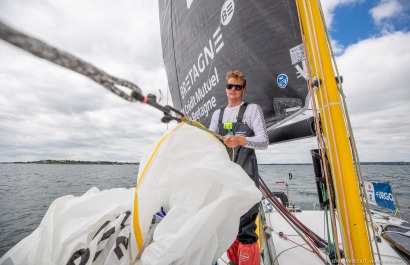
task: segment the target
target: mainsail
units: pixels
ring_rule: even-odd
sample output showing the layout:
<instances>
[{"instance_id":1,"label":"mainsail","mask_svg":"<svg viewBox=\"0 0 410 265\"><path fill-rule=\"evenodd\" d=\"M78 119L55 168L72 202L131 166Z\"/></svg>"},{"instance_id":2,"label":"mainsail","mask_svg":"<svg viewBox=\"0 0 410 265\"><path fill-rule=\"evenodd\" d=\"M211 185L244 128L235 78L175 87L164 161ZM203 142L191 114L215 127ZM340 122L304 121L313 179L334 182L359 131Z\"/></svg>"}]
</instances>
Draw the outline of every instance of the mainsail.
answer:
<instances>
[{"instance_id":1,"label":"mainsail","mask_svg":"<svg viewBox=\"0 0 410 265\"><path fill-rule=\"evenodd\" d=\"M275 127L306 109L308 91L306 83L306 75L301 34L295 1L281 0L274 1L236 0L216 1L185 0L187 1L159 1L160 22L164 61L174 107L181 110L189 119L198 120L208 127L213 111L226 105L225 86L225 75L227 71L239 69L247 76L247 92L244 97L245 101L258 103L263 109L267 127Z\"/></svg>"}]
</instances>

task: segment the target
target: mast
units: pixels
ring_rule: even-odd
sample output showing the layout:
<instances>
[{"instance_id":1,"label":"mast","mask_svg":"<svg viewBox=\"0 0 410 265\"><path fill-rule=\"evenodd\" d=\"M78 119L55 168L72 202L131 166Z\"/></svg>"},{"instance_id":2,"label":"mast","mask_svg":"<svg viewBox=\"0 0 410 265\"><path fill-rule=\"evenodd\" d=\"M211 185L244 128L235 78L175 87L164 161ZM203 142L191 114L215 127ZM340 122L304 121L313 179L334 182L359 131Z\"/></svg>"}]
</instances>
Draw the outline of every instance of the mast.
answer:
<instances>
[{"instance_id":1,"label":"mast","mask_svg":"<svg viewBox=\"0 0 410 265\"><path fill-rule=\"evenodd\" d=\"M344 246L345 260L346 264L357 263L368 264L372 263L372 256L364 212L361 202L358 183L356 177L352 151L350 145L348 131L345 121L343 106L338 89L336 81L335 74L329 50L330 43L326 36L325 25L320 10L318 0L297 0L297 4L301 22L303 35L306 48L308 66L311 70L309 78L316 78L318 81L315 86L315 95L314 95L321 124L323 139L327 158L329 162L334 185L336 206L338 210L338 217Z\"/></svg>"}]
</instances>

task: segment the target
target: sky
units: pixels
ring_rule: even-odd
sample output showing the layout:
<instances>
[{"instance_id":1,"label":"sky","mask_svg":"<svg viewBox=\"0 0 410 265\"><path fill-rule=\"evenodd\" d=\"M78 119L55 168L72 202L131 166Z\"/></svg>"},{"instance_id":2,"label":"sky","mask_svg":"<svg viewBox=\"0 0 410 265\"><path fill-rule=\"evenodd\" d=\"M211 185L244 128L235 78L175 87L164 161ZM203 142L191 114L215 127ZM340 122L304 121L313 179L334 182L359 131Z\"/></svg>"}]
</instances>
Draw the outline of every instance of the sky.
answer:
<instances>
[{"instance_id":1,"label":"sky","mask_svg":"<svg viewBox=\"0 0 410 265\"><path fill-rule=\"evenodd\" d=\"M129 162L139 161L147 148L156 142L175 122L167 126L160 122L162 114L146 105L125 101L89 79L36 57L0 40L0 162L71 159L76 160L99 161L103 160ZM344 78L343 88L361 161L410 161L410 90L408 78L410 74L410 2L406 0L334 0L323 1L322 5L340 73ZM162 55L157 1L120 0L116 1L98 0L0 0L0 20L17 29L85 60L113 75L130 81L140 86L144 94L163 94L162 105L171 103ZM308 163L312 161L308 150L317 148L316 138L310 138L301 141L272 145L266 150L257 152L259 163Z\"/></svg>"}]
</instances>

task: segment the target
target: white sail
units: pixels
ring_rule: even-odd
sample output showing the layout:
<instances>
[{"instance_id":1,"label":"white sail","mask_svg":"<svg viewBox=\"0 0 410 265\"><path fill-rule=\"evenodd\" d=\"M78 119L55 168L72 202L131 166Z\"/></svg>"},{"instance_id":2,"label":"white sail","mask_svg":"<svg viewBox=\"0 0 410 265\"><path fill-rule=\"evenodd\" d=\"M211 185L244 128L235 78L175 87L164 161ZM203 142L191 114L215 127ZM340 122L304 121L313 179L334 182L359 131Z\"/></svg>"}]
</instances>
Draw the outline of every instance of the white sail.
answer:
<instances>
[{"instance_id":1,"label":"white sail","mask_svg":"<svg viewBox=\"0 0 410 265\"><path fill-rule=\"evenodd\" d=\"M115 189L100 191L96 188L92 188L82 196L78 197L70 195L56 199L51 205L38 228L6 253L0 260L1 265L20 264L188 264L213 264L234 241L238 230L240 216L261 199L261 193L240 166L230 161L224 146L213 136L197 128L182 124L164 136L147 153L140 166L137 189ZM150 229L154 214L164 208L167 214L154 230Z\"/></svg>"}]
</instances>

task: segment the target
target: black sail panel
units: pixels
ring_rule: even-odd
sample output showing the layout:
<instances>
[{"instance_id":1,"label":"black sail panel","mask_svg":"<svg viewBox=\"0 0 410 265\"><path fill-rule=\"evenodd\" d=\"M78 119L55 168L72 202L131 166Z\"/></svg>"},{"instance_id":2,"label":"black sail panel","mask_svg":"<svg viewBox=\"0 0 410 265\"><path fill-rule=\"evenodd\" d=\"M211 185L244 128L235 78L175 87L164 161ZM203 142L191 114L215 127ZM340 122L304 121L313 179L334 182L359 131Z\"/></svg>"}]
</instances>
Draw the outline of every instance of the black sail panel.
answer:
<instances>
[{"instance_id":1,"label":"black sail panel","mask_svg":"<svg viewBox=\"0 0 410 265\"><path fill-rule=\"evenodd\" d=\"M159 0L159 10L163 55L170 90L174 107L180 110L191 119L197 120L208 127L213 112L227 104L225 88L226 81L225 76L229 70L241 70L247 78L247 89L243 101L259 104L263 110L268 128L279 124L306 108L308 91L306 80L301 34L296 8L294 1L280 0L259 0L255 1L243 0L187 0L169 1Z\"/></svg>"}]
</instances>

